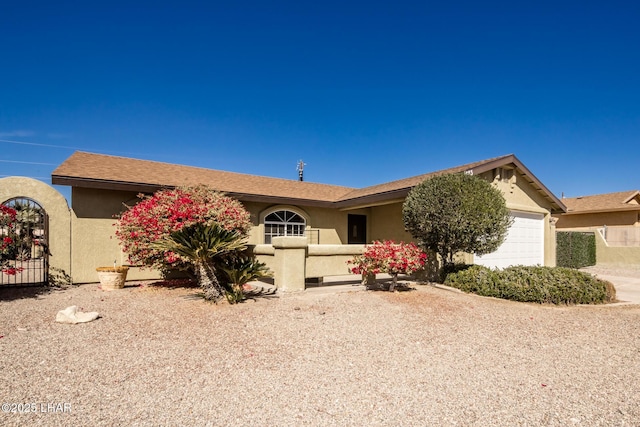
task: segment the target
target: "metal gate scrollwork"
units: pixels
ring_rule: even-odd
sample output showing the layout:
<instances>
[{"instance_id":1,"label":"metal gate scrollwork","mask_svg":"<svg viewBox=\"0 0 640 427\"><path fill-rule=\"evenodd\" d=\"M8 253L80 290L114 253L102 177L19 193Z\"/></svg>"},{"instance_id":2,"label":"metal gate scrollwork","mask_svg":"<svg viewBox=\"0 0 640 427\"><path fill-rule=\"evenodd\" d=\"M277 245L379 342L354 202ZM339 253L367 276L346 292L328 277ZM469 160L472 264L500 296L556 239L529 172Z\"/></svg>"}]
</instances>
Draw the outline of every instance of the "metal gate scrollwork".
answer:
<instances>
[{"instance_id":1,"label":"metal gate scrollwork","mask_svg":"<svg viewBox=\"0 0 640 427\"><path fill-rule=\"evenodd\" d=\"M49 254L48 239L48 217L45 211L38 203L31 199L23 197L18 197L7 200L0 205L0 286L40 286L48 283L48 258Z\"/></svg>"}]
</instances>

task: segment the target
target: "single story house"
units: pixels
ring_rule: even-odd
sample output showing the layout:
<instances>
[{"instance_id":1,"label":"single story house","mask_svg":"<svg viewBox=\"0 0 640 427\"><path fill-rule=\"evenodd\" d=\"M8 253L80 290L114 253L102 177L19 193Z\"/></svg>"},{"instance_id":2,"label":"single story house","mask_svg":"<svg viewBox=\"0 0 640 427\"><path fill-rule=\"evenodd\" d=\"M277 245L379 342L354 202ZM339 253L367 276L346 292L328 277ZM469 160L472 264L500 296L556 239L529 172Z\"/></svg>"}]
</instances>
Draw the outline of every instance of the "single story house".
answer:
<instances>
[{"instance_id":1,"label":"single story house","mask_svg":"<svg viewBox=\"0 0 640 427\"><path fill-rule=\"evenodd\" d=\"M253 225L249 242L258 256L277 270L277 252L283 236L296 238L307 264L302 269L303 277L319 277L347 273L346 260L363 249L363 245L374 240L389 239L408 242L413 238L403 229L402 204L411 188L432 176L448 173L465 173L479 176L501 189L514 220L506 240L495 253L479 257L467 254L467 261L498 267L518 264L529 265L555 265L555 219L551 216L566 212L565 205L544 186L523 163L512 154L360 189L293 180L266 177L84 152L75 152L52 172L52 184L71 186L71 217L70 260L68 264L74 282L95 282L95 267L117 263L127 264L126 254L122 254L114 236L114 216L123 211L123 204L131 205L136 202L138 193L150 194L159 189L178 186L206 184L241 201L251 214ZM131 279L151 278L155 272L132 271Z\"/></svg>"},{"instance_id":2,"label":"single story house","mask_svg":"<svg viewBox=\"0 0 640 427\"><path fill-rule=\"evenodd\" d=\"M636 190L631 191L619 192L570 198L563 198L562 201L567 208L566 212L558 216L558 220L556 224L557 229L569 229L590 228L608 226L633 226L640 227L640 191Z\"/></svg>"},{"instance_id":3,"label":"single story house","mask_svg":"<svg viewBox=\"0 0 640 427\"><path fill-rule=\"evenodd\" d=\"M596 263L601 264L632 266L636 267L640 266L640 191L636 190L628 191L561 199L567 208L567 212L557 215L556 227L558 231L570 231L593 232L596 237Z\"/></svg>"}]
</instances>

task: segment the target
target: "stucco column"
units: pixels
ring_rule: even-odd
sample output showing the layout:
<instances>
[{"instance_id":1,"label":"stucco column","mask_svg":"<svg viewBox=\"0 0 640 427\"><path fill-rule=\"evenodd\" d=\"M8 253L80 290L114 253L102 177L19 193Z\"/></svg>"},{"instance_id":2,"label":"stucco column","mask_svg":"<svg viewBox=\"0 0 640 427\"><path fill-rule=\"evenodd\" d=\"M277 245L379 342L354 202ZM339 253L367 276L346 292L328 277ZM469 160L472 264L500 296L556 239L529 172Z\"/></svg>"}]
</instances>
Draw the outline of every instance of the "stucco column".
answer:
<instances>
[{"instance_id":1,"label":"stucco column","mask_svg":"<svg viewBox=\"0 0 640 427\"><path fill-rule=\"evenodd\" d=\"M279 292L290 292L303 291L305 288L305 270L307 246L307 237L272 237L272 243L274 250L274 261L275 265L274 278L274 284Z\"/></svg>"}]
</instances>

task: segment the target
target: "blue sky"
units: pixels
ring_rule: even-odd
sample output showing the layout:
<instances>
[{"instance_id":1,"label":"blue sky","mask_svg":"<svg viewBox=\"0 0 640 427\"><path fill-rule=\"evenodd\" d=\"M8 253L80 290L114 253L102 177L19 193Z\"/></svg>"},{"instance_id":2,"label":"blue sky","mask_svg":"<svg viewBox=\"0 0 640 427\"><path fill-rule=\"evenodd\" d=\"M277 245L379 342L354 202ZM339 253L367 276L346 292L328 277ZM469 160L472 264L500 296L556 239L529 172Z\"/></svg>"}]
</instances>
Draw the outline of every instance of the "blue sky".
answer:
<instances>
[{"instance_id":1,"label":"blue sky","mask_svg":"<svg viewBox=\"0 0 640 427\"><path fill-rule=\"evenodd\" d=\"M0 5L0 175L32 176L48 181L52 170L76 149L261 175L297 179L297 160L305 160L305 180L360 188L513 152L558 198L640 189L640 2L541 1L531 2L330 1L138 2L101 1L86 2L22 0Z\"/></svg>"}]
</instances>

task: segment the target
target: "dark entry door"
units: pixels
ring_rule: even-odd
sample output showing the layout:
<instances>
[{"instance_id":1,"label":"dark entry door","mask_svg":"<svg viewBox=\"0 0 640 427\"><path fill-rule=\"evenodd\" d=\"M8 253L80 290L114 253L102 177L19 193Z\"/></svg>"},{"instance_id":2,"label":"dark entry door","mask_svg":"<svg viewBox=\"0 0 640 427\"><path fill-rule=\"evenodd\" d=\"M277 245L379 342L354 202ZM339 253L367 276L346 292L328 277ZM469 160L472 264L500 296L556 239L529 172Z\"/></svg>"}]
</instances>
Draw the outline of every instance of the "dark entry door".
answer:
<instances>
[{"instance_id":1,"label":"dark entry door","mask_svg":"<svg viewBox=\"0 0 640 427\"><path fill-rule=\"evenodd\" d=\"M367 242L366 237L367 239L366 227L367 219L366 215L348 214L348 244L366 244Z\"/></svg>"}]
</instances>

